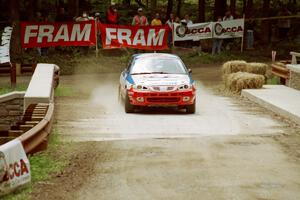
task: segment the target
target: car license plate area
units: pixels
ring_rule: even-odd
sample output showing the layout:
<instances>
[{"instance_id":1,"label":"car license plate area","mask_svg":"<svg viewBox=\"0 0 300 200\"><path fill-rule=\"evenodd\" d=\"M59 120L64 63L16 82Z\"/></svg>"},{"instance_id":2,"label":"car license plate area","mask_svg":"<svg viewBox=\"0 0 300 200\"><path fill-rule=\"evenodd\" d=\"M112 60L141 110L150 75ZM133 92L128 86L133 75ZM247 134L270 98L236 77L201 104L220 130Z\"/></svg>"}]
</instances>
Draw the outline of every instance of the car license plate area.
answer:
<instances>
[{"instance_id":1,"label":"car license plate area","mask_svg":"<svg viewBox=\"0 0 300 200\"><path fill-rule=\"evenodd\" d=\"M158 97L154 98L151 97L147 98L147 101L151 103L175 103L180 101L180 98L178 97Z\"/></svg>"}]
</instances>

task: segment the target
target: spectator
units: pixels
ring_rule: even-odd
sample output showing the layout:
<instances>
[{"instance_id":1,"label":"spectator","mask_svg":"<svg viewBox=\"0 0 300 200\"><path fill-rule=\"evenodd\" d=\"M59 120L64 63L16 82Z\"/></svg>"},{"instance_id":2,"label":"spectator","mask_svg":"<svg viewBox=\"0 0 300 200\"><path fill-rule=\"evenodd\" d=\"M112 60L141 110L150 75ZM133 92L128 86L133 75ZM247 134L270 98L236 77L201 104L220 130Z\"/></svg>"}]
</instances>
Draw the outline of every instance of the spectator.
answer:
<instances>
[{"instance_id":1,"label":"spectator","mask_svg":"<svg viewBox=\"0 0 300 200\"><path fill-rule=\"evenodd\" d=\"M134 16L132 23L132 25L143 26L149 25L148 21L146 16L144 15L143 10L144 9L140 8L138 10L138 14Z\"/></svg>"},{"instance_id":2,"label":"spectator","mask_svg":"<svg viewBox=\"0 0 300 200\"><path fill-rule=\"evenodd\" d=\"M82 16L76 18L75 20L76 22L80 22L92 20L95 18L88 16L88 13L85 11L83 11Z\"/></svg>"},{"instance_id":3,"label":"spectator","mask_svg":"<svg viewBox=\"0 0 300 200\"><path fill-rule=\"evenodd\" d=\"M175 17L173 13L171 13L168 20L167 19L166 25L168 25L170 29L170 31L168 35L168 46L171 47L172 45L173 39L172 35L173 37L173 26L175 21Z\"/></svg>"},{"instance_id":4,"label":"spectator","mask_svg":"<svg viewBox=\"0 0 300 200\"><path fill-rule=\"evenodd\" d=\"M180 23L180 18L177 16L176 15L175 22L176 23Z\"/></svg>"},{"instance_id":5,"label":"spectator","mask_svg":"<svg viewBox=\"0 0 300 200\"><path fill-rule=\"evenodd\" d=\"M222 42L223 44L223 39L217 38L213 38L212 54L213 55L215 55L217 53L219 54L221 52ZM217 20L217 22L221 22L222 21L222 17L220 15Z\"/></svg>"},{"instance_id":6,"label":"spectator","mask_svg":"<svg viewBox=\"0 0 300 200\"><path fill-rule=\"evenodd\" d=\"M112 4L108 9L106 14L107 22L107 23L112 24L117 24L118 22L118 13L116 7L114 3L112 3Z\"/></svg>"},{"instance_id":7,"label":"spectator","mask_svg":"<svg viewBox=\"0 0 300 200\"><path fill-rule=\"evenodd\" d=\"M56 17L55 21L58 22L64 22L68 21L68 17L66 11L65 13L65 8L64 7L60 7L59 10L59 11Z\"/></svg>"},{"instance_id":8,"label":"spectator","mask_svg":"<svg viewBox=\"0 0 300 200\"><path fill-rule=\"evenodd\" d=\"M162 22L161 22L159 13L157 13L156 12L155 17L151 22L151 26L161 26L162 24Z\"/></svg>"},{"instance_id":9,"label":"spectator","mask_svg":"<svg viewBox=\"0 0 300 200\"><path fill-rule=\"evenodd\" d=\"M255 21L252 19L250 19L247 24L247 49L254 49L254 31Z\"/></svg>"},{"instance_id":10,"label":"spectator","mask_svg":"<svg viewBox=\"0 0 300 200\"><path fill-rule=\"evenodd\" d=\"M235 18L233 17L230 10L229 10L227 11L226 12L224 18L223 16L223 21L232 20Z\"/></svg>"},{"instance_id":11,"label":"spectator","mask_svg":"<svg viewBox=\"0 0 300 200\"><path fill-rule=\"evenodd\" d=\"M224 41L224 45L226 50L230 50L231 48L231 44L232 44L234 40L233 38L229 38ZM223 21L227 21L235 19L234 18L232 15L230 10L226 11L224 18L223 16Z\"/></svg>"},{"instance_id":12,"label":"spectator","mask_svg":"<svg viewBox=\"0 0 300 200\"><path fill-rule=\"evenodd\" d=\"M188 14L185 15L183 20L181 20L181 23L187 25L188 26L193 24L193 23L190 19Z\"/></svg>"}]
</instances>

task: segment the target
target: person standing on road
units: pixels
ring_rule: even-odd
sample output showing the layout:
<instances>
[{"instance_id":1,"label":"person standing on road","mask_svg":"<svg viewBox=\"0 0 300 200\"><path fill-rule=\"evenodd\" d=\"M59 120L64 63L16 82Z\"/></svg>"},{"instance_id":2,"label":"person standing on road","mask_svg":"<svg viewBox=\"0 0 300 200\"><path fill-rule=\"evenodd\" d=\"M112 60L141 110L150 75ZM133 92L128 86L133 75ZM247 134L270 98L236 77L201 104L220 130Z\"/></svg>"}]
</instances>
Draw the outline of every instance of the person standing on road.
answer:
<instances>
[{"instance_id":1,"label":"person standing on road","mask_svg":"<svg viewBox=\"0 0 300 200\"><path fill-rule=\"evenodd\" d=\"M160 14L158 13L156 13L154 18L151 22L151 26L161 26L162 24L162 23L160 19Z\"/></svg>"},{"instance_id":2,"label":"person standing on road","mask_svg":"<svg viewBox=\"0 0 300 200\"><path fill-rule=\"evenodd\" d=\"M141 26L145 26L149 25L147 17L144 15L143 10L144 9L140 8L138 10L138 14L134 16L132 23L132 25Z\"/></svg>"},{"instance_id":3,"label":"person standing on road","mask_svg":"<svg viewBox=\"0 0 300 200\"><path fill-rule=\"evenodd\" d=\"M107 22L107 23L112 24L118 24L118 14L117 9L114 3L112 3L112 4L108 9L106 14Z\"/></svg>"}]
</instances>

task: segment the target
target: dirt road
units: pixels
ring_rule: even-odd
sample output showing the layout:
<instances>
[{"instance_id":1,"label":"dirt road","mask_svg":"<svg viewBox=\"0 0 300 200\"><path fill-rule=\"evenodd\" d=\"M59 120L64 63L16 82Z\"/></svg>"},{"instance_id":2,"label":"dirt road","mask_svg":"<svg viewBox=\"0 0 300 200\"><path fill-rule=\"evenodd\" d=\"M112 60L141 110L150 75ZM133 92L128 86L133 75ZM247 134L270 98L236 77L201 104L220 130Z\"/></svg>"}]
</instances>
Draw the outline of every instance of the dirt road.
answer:
<instances>
[{"instance_id":1,"label":"dirt road","mask_svg":"<svg viewBox=\"0 0 300 200\"><path fill-rule=\"evenodd\" d=\"M56 99L56 127L64 141L75 141L74 146L78 145L77 156L63 174L53 179L50 184L43 184L36 188L32 199L124 199L128 200L153 199L202 199L207 200L224 199L276 199L295 200L300 199L300 145L299 127L286 121L247 101L215 95L213 88L220 83L213 82L211 77L220 76L219 68L211 68L205 67L194 70L194 77L198 82L197 111L195 115L188 115L172 110L165 110L151 109L142 113L132 114L125 114L122 106L118 103L117 92L118 75L114 74L62 77L62 85L72 86L80 94L75 97L60 97Z\"/></svg>"}]
</instances>

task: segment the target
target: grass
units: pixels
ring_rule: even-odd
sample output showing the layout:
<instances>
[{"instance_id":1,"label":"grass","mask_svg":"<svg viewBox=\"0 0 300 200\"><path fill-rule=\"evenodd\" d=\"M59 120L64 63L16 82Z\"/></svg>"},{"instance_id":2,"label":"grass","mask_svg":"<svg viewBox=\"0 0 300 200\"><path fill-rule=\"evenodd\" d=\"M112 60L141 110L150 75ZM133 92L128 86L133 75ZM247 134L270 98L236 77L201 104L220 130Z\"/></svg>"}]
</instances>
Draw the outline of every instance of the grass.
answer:
<instances>
[{"instance_id":1,"label":"grass","mask_svg":"<svg viewBox=\"0 0 300 200\"><path fill-rule=\"evenodd\" d=\"M70 86L62 85L60 84L55 90L55 96L58 97L70 97L74 96L75 93L73 88Z\"/></svg>"},{"instance_id":2,"label":"grass","mask_svg":"<svg viewBox=\"0 0 300 200\"><path fill-rule=\"evenodd\" d=\"M1 86L0 87L0 95L2 95L10 92L17 91L25 91L27 89L28 85L26 84L17 84L15 88L11 88L13 87L7 85Z\"/></svg>"},{"instance_id":3,"label":"grass","mask_svg":"<svg viewBox=\"0 0 300 200\"><path fill-rule=\"evenodd\" d=\"M280 84L280 78L276 76L273 77L267 80L267 84L270 85L276 85Z\"/></svg>"},{"instance_id":4,"label":"grass","mask_svg":"<svg viewBox=\"0 0 300 200\"><path fill-rule=\"evenodd\" d=\"M30 199L30 193L32 192L34 185L40 182L46 181L50 179L53 174L61 172L63 170L67 163L63 158L63 155L62 157L58 156L54 153L57 149L60 144L61 146L61 141L59 140L58 135L56 130L53 130L51 134L50 135L50 139L48 145L48 149L45 151L34 155L29 157L30 163L31 175L32 181L30 185L21 190L19 190L5 197L4 199L9 200L25 200Z\"/></svg>"}]
</instances>

